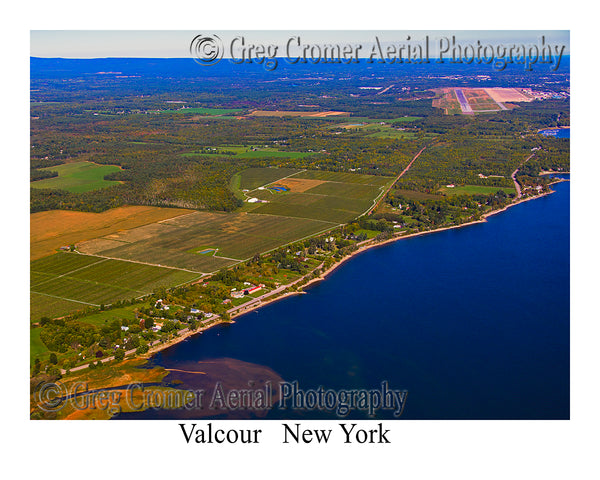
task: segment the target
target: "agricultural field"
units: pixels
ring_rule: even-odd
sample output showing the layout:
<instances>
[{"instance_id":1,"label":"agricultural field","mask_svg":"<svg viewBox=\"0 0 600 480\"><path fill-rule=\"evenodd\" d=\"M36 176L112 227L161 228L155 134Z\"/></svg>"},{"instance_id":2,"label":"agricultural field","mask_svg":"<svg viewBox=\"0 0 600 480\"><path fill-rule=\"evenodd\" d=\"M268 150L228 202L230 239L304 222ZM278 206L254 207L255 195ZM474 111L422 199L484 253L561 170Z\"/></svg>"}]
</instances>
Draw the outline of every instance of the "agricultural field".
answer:
<instances>
[{"instance_id":1,"label":"agricultural field","mask_svg":"<svg viewBox=\"0 0 600 480\"><path fill-rule=\"evenodd\" d=\"M44 316L54 317L90 306L96 306L139 297L155 291L159 286L169 287L188 282L286 244L329 230L362 214L371 207L391 178L339 172L309 171L287 168L250 168L238 173L231 182L244 199L255 198L266 202L245 203L246 212L224 213L143 207L124 207L99 214L75 212L42 212L32 216L32 244L35 248L31 264L31 315L34 320ZM75 246L76 252L60 252L44 257L64 244Z\"/></svg>"},{"instance_id":2,"label":"agricultural field","mask_svg":"<svg viewBox=\"0 0 600 480\"><path fill-rule=\"evenodd\" d=\"M51 178L35 181L30 183L32 188L57 189L66 190L70 192L79 193L100 189L119 184L120 182L104 180L104 176L110 173L120 170L120 167L112 165L100 165L85 161L80 162L68 163L40 169L45 170L58 172L58 177Z\"/></svg>"},{"instance_id":3,"label":"agricultural field","mask_svg":"<svg viewBox=\"0 0 600 480\"><path fill-rule=\"evenodd\" d=\"M502 190L507 194L516 194L515 189L510 187L487 186L473 185L463 185L465 186L445 187L440 188L440 192L446 195L460 195L469 194L467 195L483 194L487 195L496 193L498 190Z\"/></svg>"},{"instance_id":4,"label":"agricultural field","mask_svg":"<svg viewBox=\"0 0 600 480\"><path fill-rule=\"evenodd\" d=\"M391 181L390 177L366 175L354 173L323 171L312 170L308 171L304 171L294 176L294 178L313 179L331 182L353 183L383 186L387 184Z\"/></svg>"},{"instance_id":5,"label":"agricultural field","mask_svg":"<svg viewBox=\"0 0 600 480\"><path fill-rule=\"evenodd\" d=\"M287 176L301 172L301 170L292 168L249 168L235 175L234 179L239 178L239 188L251 190L268 184Z\"/></svg>"},{"instance_id":6,"label":"agricultural field","mask_svg":"<svg viewBox=\"0 0 600 480\"><path fill-rule=\"evenodd\" d=\"M251 213L315 219L339 224L347 222L361 215L371 207L375 198L382 193L382 187L392 180L387 177L380 177L339 172L301 171L265 185L244 194L249 198L257 199L262 203L256 202L257 207L251 210Z\"/></svg>"},{"instance_id":7,"label":"agricultural field","mask_svg":"<svg viewBox=\"0 0 600 480\"><path fill-rule=\"evenodd\" d=\"M45 316L53 317L89 306L95 306L138 297L151 293L161 286L174 286L199 278L200 274L180 270L73 253L65 253L61 252L30 263L31 278L30 282L31 302L31 316L32 320Z\"/></svg>"},{"instance_id":8,"label":"agricultural field","mask_svg":"<svg viewBox=\"0 0 600 480\"><path fill-rule=\"evenodd\" d=\"M30 261L55 253L60 247L74 244L114 233L121 230L137 227L185 214L191 213L195 210L141 206L128 206L111 209L101 213L82 212L63 210L52 210L30 214Z\"/></svg>"},{"instance_id":9,"label":"agricultural field","mask_svg":"<svg viewBox=\"0 0 600 480\"><path fill-rule=\"evenodd\" d=\"M310 219L297 219L240 213L227 214L202 212L195 213L128 230L79 244L78 249L83 253L157 264L207 273L232 265L255 255L332 227L331 223ZM213 253L201 253L209 249L214 249Z\"/></svg>"}]
</instances>

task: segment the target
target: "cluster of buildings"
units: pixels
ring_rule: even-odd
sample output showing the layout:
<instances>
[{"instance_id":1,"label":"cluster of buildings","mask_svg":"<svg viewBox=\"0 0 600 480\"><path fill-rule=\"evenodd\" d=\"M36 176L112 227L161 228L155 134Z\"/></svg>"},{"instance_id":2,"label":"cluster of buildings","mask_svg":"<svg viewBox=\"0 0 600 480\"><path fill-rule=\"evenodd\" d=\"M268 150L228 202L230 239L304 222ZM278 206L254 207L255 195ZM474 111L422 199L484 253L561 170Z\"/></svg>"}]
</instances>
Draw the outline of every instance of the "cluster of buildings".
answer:
<instances>
[{"instance_id":1,"label":"cluster of buildings","mask_svg":"<svg viewBox=\"0 0 600 480\"><path fill-rule=\"evenodd\" d=\"M248 282L244 282L244 288L240 289L234 288L231 291L231 296L234 298L241 298L247 295L249 295L258 291L265 287L264 283L257 286L255 286Z\"/></svg>"},{"instance_id":2,"label":"cluster of buildings","mask_svg":"<svg viewBox=\"0 0 600 480\"><path fill-rule=\"evenodd\" d=\"M535 91L530 88L523 88L522 91L526 94L531 96L537 100L556 99L562 99L569 98L571 92L565 91L560 92L548 91Z\"/></svg>"}]
</instances>

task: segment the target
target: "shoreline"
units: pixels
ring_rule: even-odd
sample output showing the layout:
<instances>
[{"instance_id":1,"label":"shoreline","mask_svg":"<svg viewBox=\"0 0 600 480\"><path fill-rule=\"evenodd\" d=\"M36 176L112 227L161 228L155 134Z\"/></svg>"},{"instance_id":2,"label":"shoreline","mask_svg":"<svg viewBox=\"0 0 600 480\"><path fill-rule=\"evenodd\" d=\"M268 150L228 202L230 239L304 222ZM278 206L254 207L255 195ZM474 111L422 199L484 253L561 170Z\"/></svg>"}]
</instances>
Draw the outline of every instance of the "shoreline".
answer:
<instances>
[{"instance_id":1,"label":"shoreline","mask_svg":"<svg viewBox=\"0 0 600 480\"><path fill-rule=\"evenodd\" d=\"M480 219L456 225L418 232L406 235L397 235L389 239L375 243L366 243L350 254L346 256L321 273L318 277L310 280L301 286L301 291L286 292L272 299L265 300L247 308L240 312L231 316L232 320L277 301L295 295L307 294L304 290L307 287L318 282L325 280L327 276L348 260L361 253L373 248L381 246L404 239L465 227L476 224L486 223L488 217L501 213L516 205L547 196L556 192L554 191L549 191L539 195L523 198L505 206L501 209L493 210L482 215ZM152 348L145 355L149 357L156 353L169 347L191 336L202 332L212 327L225 323L236 323L233 321L221 321L193 331L187 331L183 335ZM290 284L286 288L290 287L302 280L304 277L301 278ZM567 179L559 179L556 183L564 181L570 181ZM364 242L371 242L371 240L367 240Z\"/></svg>"},{"instance_id":2,"label":"shoreline","mask_svg":"<svg viewBox=\"0 0 600 480\"><path fill-rule=\"evenodd\" d=\"M357 250L348 255L325 271L318 277L306 283L303 288L326 279L327 275L329 274L346 261L356 255L375 247L381 246L404 239L455 229L477 224L486 223L488 217L492 216L505 211L511 207L519 204L555 193L553 190L539 195L524 198L507 205L501 209L491 211L482 215L480 220L475 220L456 225L418 232L406 235L398 235L383 241L375 243L363 245ZM564 182L569 180L560 180Z\"/></svg>"},{"instance_id":3,"label":"shoreline","mask_svg":"<svg viewBox=\"0 0 600 480\"><path fill-rule=\"evenodd\" d=\"M465 227L472 225L486 223L488 217L507 211L511 207L555 193L555 191L551 190L535 196L521 198L499 209L488 212L482 215L480 219L467 222L460 224L412 233L407 235L397 235L383 241L374 243L370 240L365 240L362 246L332 265L317 277L310 280L301 286L299 291L290 291L266 300L257 303L231 315L231 321L222 320L220 316L216 316L210 319L218 321L209 325L200 326L195 330L184 329L179 331L177 336L163 343L158 343L150 347L147 353L138 356L137 358L144 358L149 360L154 354L171 347L195 335L200 334L209 329L218 325L235 323L234 319L290 296L306 294L305 288L313 284L325 280L327 276L348 260L370 249L401 240ZM287 290L315 271L313 271L285 286ZM71 372L85 368L87 365L71 368ZM558 179L551 184L569 181L569 179ZM113 356L100 361L104 363L114 360ZM126 359L136 358L125 356Z\"/></svg>"}]
</instances>

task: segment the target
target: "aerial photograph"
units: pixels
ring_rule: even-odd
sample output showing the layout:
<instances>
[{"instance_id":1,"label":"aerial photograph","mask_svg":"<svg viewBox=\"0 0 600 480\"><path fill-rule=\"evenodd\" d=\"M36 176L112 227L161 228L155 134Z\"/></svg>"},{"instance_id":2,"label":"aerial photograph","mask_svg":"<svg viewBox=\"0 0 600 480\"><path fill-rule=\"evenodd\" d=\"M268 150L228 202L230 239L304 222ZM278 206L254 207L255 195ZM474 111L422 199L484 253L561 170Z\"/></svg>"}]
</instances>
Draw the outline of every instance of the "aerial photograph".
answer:
<instances>
[{"instance_id":1,"label":"aerial photograph","mask_svg":"<svg viewBox=\"0 0 600 480\"><path fill-rule=\"evenodd\" d=\"M262 420L290 421L290 438L299 437L291 427L307 420L346 422L362 421L401 423L405 420L567 420L571 419L570 276L570 32L566 30L349 31L218 30L212 31L34 30L30 32L29 330L29 420L176 420L179 439L192 443L215 435L209 422L251 420L245 430L231 430L222 441L251 443Z\"/></svg>"}]
</instances>

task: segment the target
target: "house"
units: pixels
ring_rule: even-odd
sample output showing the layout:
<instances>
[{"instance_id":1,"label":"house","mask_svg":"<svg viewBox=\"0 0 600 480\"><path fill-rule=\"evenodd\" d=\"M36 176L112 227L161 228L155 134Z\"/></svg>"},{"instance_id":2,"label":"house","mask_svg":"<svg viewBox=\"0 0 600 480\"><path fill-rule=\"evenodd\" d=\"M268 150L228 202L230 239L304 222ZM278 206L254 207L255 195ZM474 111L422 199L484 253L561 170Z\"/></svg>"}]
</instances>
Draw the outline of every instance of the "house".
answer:
<instances>
[{"instance_id":1,"label":"house","mask_svg":"<svg viewBox=\"0 0 600 480\"><path fill-rule=\"evenodd\" d=\"M245 295L250 294L256 292L260 290L264 287L264 284L260 284L259 286L254 286L243 291Z\"/></svg>"},{"instance_id":2,"label":"house","mask_svg":"<svg viewBox=\"0 0 600 480\"><path fill-rule=\"evenodd\" d=\"M191 308L190 311L191 314L197 314L202 312L199 309L195 308Z\"/></svg>"},{"instance_id":3,"label":"house","mask_svg":"<svg viewBox=\"0 0 600 480\"><path fill-rule=\"evenodd\" d=\"M128 331L129 329L129 327L127 326L121 326L121 330L124 331Z\"/></svg>"}]
</instances>

